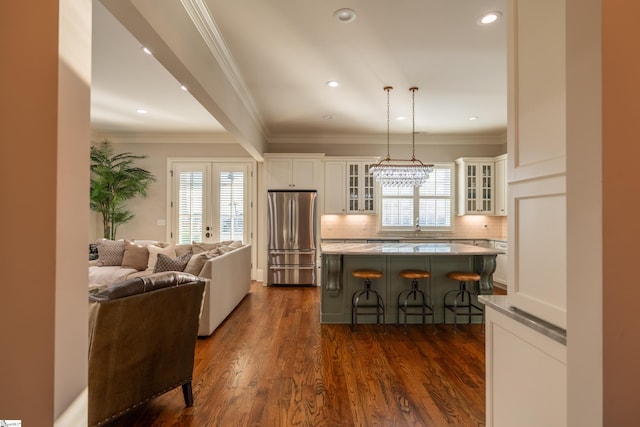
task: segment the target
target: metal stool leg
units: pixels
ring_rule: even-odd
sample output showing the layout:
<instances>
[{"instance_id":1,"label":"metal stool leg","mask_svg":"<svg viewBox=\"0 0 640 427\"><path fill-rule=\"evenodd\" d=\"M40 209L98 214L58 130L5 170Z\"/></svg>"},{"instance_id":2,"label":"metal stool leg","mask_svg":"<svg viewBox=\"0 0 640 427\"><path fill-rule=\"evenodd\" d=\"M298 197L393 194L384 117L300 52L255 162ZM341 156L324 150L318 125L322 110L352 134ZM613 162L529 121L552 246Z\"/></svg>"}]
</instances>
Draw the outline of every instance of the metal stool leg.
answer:
<instances>
[{"instance_id":1,"label":"metal stool leg","mask_svg":"<svg viewBox=\"0 0 640 427\"><path fill-rule=\"evenodd\" d=\"M380 294L375 289L371 289L371 280L365 278L365 289L355 292L352 296L352 326L355 331L358 315L363 314L375 314L373 313L360 313L359 309L367 307L375 307L376 311L376 324L385 324L385 317L384 302ZM376 304L360 305L360 300L363 295L368 302L371 293L375 298Z\"/></svg>"},{"instance_id":2,"label":"metal stool leg","mask_svg":"<svg viewBox=\"0 0 640 427\"><path fill-rule=\"evenodd\" d=\"M398 296L398 303L397 324L400 324L400 313L404 312L404 329L406 334L409 315L421 315L422 319L422 324L426 324L426 316L428 315L432 316L432 325L434 322L434 315L433 306L427 303L427 298L425 293L418 286L418 279L412 279L412 285L411 289L401 291ZM420 312L414 313L409 312L409 308L417 308L420 307ZM414 304L409 304L410 298L413 298Z\"/></svg>"}]
</instances>

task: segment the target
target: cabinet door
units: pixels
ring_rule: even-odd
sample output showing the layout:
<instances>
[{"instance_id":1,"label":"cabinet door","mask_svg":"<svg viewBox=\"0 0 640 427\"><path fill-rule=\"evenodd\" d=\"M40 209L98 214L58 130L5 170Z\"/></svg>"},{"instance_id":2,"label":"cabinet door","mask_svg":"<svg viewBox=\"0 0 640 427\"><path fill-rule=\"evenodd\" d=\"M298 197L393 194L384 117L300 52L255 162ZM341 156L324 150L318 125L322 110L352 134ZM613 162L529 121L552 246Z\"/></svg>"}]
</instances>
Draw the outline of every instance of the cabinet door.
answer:
<instances>
[{"instance_id":1,"label":"cabinet door","mask_svg":"<svg viewBox=\"0 0 640 427\"><path fill-rule=\"evenodd\" d=\"M280 158L270 158L267 162L268 189L291 189L312 190L318 188L318 176L320 167L318 165L320 160L314 159Z\"/></svg>"},{"instance_id":2,"label":"cabinet door","mask_svg":"<svg viewBox=\"0 0 640 427\"><path fill-rule=\"evenodd\" d=\"M498 283L507 286L507 270L508 257L507 253L503 254L498 254L496 260L496 269L493 275L494 283ZM494 248L507 252L508 248L507 243L503 242L494 241Z\"/></svg>"},{"instance_id":3,"label":"cabinet door","mask_svg":"<svg viewBox=\"0 0 640 427\"><path fill-rule=\"evenodd\" d=\"M292 184L291 180L292 172L292 159L269 159L267 163L267 172L269 181L268 185L268 189L292 189Z\"/></svg>"},{"instance_id":4,"label":"cabinet door","mask_svg":"<svg viewBox=\"0 0 640 427\"><path fill-rule=\"evenodd\" d=\"M494 200L493 190L494 186L494 178L493 174L494 164L484 163L476 164L476 172L478 176L476 180L477 188L476 194L477 198L476 206L477 208L477 213L486 215L489 214L493 214L494 210L493 204Z\"/></svg>"},{"instance_id":5,"label":"cabinet door","mask_svg":"<svg viewBox=\"0 0 640 427\"><path fill-rule=\"evenodd\" d=\"M476 162L458 161L458 176L459 180L458 203L458 215L492 215L494 211L494 162Z\"/></svg>"},{"instance_id":6,"label":"cabinet door","mask_svg":"<svg viewBox=\"0 0 640 427\"><path fill-rule=\"evenodd\" d=\"M324 214L342 214L346 212L345 203L346 205L346 184L345 171L346 165L344 161L330 161L324 163Z\"/></svg>"},{"instance_id":7,"label":"cabinet door","mask_svg":"<svg viewBox=\"0 0 640 427\"><path fill-rule=\"evenodd\" d=\"M311 159L293 159L291 167L291 188L309 190L317 189L317 176L319 172L316 164L319 160Z\"/></svg>"},{"instance_id":8,"label":"cabinet door","mask_svg":"<svg viewBox=\"0 0 640 427\"><path fill-rule=\"evenodd\" d=\"M507 216L507 198L506 159L497 160L495 164L495 189L494 193L495 197L495 215L502 216Z\"/></svg>"},{"instance_id":9,"label":"cabinet door","mask_svg":"<svg viewBox=\"0 0 640 427\"><path fill-rule=\"evenodd\" d=\"M369 172L370 163L364 162L346 162L347 178L347 213L375 213L374 194L374 182L373 177Z\"/></svg>"}]
</instances>

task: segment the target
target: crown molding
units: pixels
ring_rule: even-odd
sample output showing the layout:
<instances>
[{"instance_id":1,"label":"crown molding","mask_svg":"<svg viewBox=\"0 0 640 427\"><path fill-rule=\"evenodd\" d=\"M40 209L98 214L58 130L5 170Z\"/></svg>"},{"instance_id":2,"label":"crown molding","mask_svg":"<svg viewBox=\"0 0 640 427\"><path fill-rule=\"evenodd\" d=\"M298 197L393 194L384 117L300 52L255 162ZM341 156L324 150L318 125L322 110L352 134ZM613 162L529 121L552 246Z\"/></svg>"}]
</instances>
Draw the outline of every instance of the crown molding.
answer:
<instances>
[{"instance_id":1,"label":"crown molding","mask_svg":"<svg viewBox=\"0 0 640 427\"><path fill-rule=\"evenodd\" d=\"M212 15L203 0L181 0L181 3L191 20L231 85L233 89L254 121L259 124L263 135L267 135L267 129L262 117L239 69L218 28Z\"/></svg>"},{"instance_id":2,"label":"crown molding","mask_svg":"<svg viewBox=\"0 0 640 427\"><path fill-rule=\"evenodd\" d=\"M117 132L93 131L91 135L91 141L96 142L106 139L114 143L157 143L178 144L197 143L236 144L238 143L230 133L224 132Z\"/></svg>"},{"instance_id":3,"label":"crown molding","mask_svg":"<svg viewBox=\"0 0 640 427\"><path fill-rule=\"evenodd\" d=\"M352 145L363 144L371 144L382 145L387 144L386 135L367 135L363 134L357 135L316 135L301 134L297 135L284 135L268 138L268 143L273 144L348 144ZM506 134L488 135L466 135L444 134L422 134L416 135L415 141L416 145L489 145L494 144L498 145L507 143L507 138ZM410 145L412 141L401 139L407 136L403 134L392 134L390 145Z\"/></svg>"}]
</instances>

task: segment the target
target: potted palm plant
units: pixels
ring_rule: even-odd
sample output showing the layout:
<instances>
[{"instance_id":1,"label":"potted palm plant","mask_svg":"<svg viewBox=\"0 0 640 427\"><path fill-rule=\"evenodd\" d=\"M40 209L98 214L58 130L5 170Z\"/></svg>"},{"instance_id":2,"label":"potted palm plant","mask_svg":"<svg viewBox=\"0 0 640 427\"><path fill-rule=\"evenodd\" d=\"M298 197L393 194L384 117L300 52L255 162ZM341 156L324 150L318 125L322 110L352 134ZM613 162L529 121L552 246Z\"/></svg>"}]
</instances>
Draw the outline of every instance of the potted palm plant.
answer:
<instances>
[{"instance_id":1,"label":"potted palm plant","mask_svg":"<svg viewBox=\"0 0 640 427\"><path fill-rule=\"evenodd\" d=\"M150 184L156 180L155 176L150 172L134 165L137 160L147 158L143 155L135 155L129 152L114 154L112 146L108 140L104 140L98 147L92 145L90 155L91 161L90 200L90 208L102 215L104 238L115 240L118 226L131 220L135 216L125 205L126 201L137 196L146 197Z\"/></svg>"}]
</instances>

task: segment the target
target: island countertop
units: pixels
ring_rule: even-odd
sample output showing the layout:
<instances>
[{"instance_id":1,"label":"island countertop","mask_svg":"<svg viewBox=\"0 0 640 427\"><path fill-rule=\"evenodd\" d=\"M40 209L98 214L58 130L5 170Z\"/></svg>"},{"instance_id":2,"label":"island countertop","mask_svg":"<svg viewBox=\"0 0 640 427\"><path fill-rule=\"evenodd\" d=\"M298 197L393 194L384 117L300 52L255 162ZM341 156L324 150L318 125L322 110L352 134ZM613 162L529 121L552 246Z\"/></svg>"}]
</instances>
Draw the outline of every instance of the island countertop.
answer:
<instances>
[{"instance_id":1,"label":"island countertop","mask_svg":"<svg viewBox=\"0 0 640 427\"><path fill-rule=\"evenodd\" d=\"M323 243L321 246L321 253L326 254L361 255L427 255L431 256L472 255L492 255L503 254L506 252L496 249L469 245L457 243L437 243L433 242L425 243L383 243Z\"/></svg>"}]
</instances>

